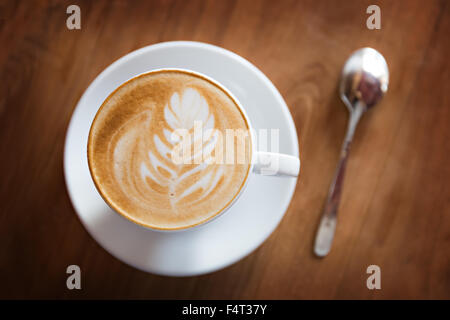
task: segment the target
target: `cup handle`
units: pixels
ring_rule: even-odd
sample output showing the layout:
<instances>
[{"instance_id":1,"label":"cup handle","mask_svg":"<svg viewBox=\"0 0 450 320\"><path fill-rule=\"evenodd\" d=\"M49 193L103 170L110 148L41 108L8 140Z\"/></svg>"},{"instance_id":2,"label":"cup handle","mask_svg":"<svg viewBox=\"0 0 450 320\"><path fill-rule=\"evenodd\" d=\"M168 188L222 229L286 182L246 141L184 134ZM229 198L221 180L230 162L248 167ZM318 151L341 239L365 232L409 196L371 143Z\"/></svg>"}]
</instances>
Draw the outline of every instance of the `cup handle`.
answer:
<instances>
[{"instance_id":1,"label":"cup handle","mask_svg":"<svg viewBox=\"0 0 450 320\"><path fill-rule=\"evenodd\" d=\"M298 176L300 169L300 159L297 157L285 154L266 152L262 152L258 151L256 156L256 160L253 167L253 172L258 174L275 176L296 177Z\"/></svg>"}]
</instances>

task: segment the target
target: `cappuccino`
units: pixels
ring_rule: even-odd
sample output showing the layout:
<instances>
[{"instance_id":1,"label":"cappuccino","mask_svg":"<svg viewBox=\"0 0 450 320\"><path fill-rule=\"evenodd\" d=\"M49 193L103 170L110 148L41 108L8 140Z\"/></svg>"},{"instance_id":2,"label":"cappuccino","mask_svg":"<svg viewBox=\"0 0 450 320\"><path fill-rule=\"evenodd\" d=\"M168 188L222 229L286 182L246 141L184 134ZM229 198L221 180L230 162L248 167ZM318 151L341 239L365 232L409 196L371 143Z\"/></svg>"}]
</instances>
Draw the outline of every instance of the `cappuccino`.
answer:
<instances>
[{"instance_id":1,"label":"cappuccino","mask_svg":"<svg viewBox=\"0 0 450 320\"><path fill-rule=\"evenodd\" d=\"M134 222L150 228L170 230L191 227L206 221L220 213L237 197L246 181L249 173L252 153L250 137L246 138L244 152L236 152L236 156L240 155L241 159L234 163L216 160L221 157L230 157L224 153L222 139L230 130L249 132L249 125L237 103L227 92L214 82L195 73L179 70L158 70L135 77L123 84L107 97L97 113L91 127L88 144L88 163L96 187L107 203L119 213ZM232 140L232 150L238 144L238 140ZM174 155L187 161L173 161ZM191 137L190 142L183 141L187 135ZM188 148L179 148L182 142Z\"/></svg>"}]
</instances>

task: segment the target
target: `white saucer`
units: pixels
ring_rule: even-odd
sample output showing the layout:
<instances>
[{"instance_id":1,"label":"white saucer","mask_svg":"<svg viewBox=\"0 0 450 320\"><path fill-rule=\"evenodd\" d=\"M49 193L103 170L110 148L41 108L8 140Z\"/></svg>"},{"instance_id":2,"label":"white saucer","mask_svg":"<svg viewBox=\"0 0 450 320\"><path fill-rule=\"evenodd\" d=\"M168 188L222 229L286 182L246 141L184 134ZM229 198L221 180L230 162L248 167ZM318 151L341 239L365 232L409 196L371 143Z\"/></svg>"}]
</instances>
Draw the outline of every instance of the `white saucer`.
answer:
<instances>
[{"instance_id":1,"label":"white saucer","mask_svg":"<svg viewBox=\"0 0 450 320\"><path fill-rule=\"evenodd\" d=\"M93 238L111 254L122 261L138 269L156 274L172 276L187 276L203 274L229 266L249 254L265 241L274 230L282 218L293 195L297 179L251 175L248 186L239 199L229 211L211 222L192 230L166 233L154 231L136 225L112 211L104 202L94 186L89 172L86 153L89 128L97 110L105 98L117 87L129 78L149 70L168 67L178 67L200 72L217 80L230 90L240 101L245 109L255 129L266 128L278 128L280 132L280 152L298 156L298 142L294 123L285 102L275 87L263 73L245 59L227 50L203 43L178 41L157 44L142 48L119 59L102 72L91 84L81 98L73 114L66 136L64 160L65 179L71 201L81 221Z\"/></svg>"}]
</instances>

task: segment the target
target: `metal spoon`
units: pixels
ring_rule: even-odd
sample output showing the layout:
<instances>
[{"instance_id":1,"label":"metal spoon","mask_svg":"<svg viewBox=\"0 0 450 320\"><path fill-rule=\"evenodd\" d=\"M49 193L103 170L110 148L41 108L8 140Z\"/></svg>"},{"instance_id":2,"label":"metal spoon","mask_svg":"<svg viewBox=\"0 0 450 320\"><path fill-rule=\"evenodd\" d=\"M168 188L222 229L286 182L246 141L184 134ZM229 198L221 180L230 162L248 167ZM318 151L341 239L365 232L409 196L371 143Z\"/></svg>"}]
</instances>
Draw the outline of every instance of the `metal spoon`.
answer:
<instances>
[{"instance_id":1,"label":"metal spoon","mask_svg":"<svg viewBox=\"0 0 450 320\"><path fill-rule=\"evenodd\" d=\"M362 114L368 109L376 105L380 100L388 89L389 73L387 64L383 56L377 51L371 48L362 48L353 53L346 62L342 72L340 84L340 96L350 113L350 117L346 135L342 146L339 163L332 183L329 190L327 201L318 230L315 241L314 251L317 256L322 257L326 256L330 250L334 236L336 225L338 208L341 194L345 171L350 145L358 122Z\"/></svg>"}]
</instances>

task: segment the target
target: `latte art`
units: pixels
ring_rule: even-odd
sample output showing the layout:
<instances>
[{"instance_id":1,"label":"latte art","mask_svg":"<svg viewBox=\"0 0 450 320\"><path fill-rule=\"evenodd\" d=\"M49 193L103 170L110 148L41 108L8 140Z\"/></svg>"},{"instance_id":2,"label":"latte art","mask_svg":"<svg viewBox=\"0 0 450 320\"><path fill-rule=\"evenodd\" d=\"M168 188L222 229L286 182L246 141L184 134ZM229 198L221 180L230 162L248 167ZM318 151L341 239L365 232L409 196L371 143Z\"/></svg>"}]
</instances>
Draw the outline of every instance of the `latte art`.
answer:
<instances>
[{"instance_id":1,"label":"latte art","mask_svg":"<svg viewBox=\"0 0 450 320\"><path fill-rule=\"evenodd\" d=\"M114 169L115 176L127 192L129 196L133 196L136 200L144 202L149 201L145 195L152 191L167 195L173 212L178 214L178 203L185 205L201 201L223 180L224 168L220 166L211 166L206 162L190 167L186 167L182 165L173 165L171 159L173 149L181 139L177 139L176 130L183 129L189 131L194 130L194 119L203 124L205 129L214 129L214 115L210 112L208 104L205 99L194 89L188 88L183 91L181 97L176 91L172 96L169 103L164 107L164 125L155 130L150 127L151 121L151 114L146 112L125 124L123 135L118 140L113 153ZM201 154L193 154L191 159L198 158L202 155L212 153L215 145L214 135L209 133L209 137L194 137L194 143L205 141ZM135 154L133 162L127 161L131 153ZM190 179L196 174L197 179Z\"/></svg>"},{"instance_id":2,"label":"latte art","mask_svg":"<svg viewBox=\"0 0 450 320\"><path fill-rule=\"evenodd\" d=\"M124 84L109 96L100 109L91 128L88 150L89 164L94 181L101 194L114 209L137 223L155 228L168 229L182 228L200 223L219 213L237 196L249 172L251 152L249 148L246 152L246 162L242 164L222 164L209 161L222 153L222 144L217 143L219 137L228 129L248 130L247 123L233 99L224 91L213 83L197 75L179 71L159 71L139 76ZM174 163L173 158L174 154L180 155L180 151L184 153L184 163ZM183 133L191 137L188 145L184 144L184 149L179 148L184 138Z\"/></svg>"}]
</instances>

